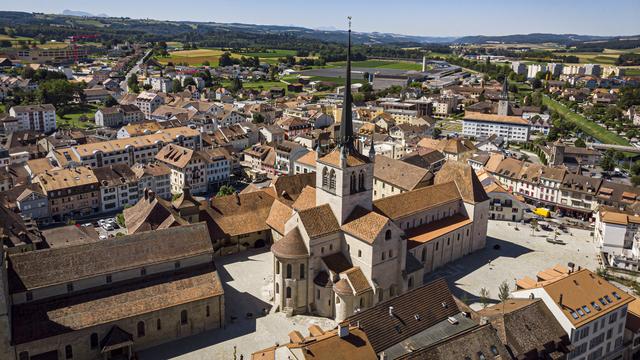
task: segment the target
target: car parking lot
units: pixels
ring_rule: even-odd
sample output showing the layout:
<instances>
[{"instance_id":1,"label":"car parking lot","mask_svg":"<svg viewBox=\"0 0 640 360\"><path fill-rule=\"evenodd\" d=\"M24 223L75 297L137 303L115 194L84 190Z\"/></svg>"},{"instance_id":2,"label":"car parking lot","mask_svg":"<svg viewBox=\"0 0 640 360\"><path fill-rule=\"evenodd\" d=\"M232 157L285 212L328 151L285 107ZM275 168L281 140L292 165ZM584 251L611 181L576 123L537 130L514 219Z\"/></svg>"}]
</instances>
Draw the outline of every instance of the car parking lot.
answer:
<instances>
[{"instance_id":1,"label":"car parking lot","mask_svg":"<svg viewBox=\"0 0 640 360\"><path fill-rule=\"evenodd\" d=\"M81 226L93 227L99 234L101 241L112 237L118 236L118 234L124 235L128 234L126 228L120 226L117 222L115 217L105 217L107 218L98 219L81 223L80 227Z\"/></svg>"}]
</instances>

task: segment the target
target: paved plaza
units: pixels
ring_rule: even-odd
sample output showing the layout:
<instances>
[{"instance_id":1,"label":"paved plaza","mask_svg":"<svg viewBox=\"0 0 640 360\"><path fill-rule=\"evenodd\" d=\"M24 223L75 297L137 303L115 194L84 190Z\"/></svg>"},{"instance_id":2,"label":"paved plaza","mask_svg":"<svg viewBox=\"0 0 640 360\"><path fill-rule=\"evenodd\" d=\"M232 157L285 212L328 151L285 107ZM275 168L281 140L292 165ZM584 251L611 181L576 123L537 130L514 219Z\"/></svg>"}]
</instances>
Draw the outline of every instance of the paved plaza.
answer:
<instances>
[{"instance_id":1,"label":"paved plaza","mask_svg":"<svg viewBox=\"0 0 640 360\"><path fill-rule=\"evenodd\" d=\"M227 324L225 328L179 340L143 351L138 355L141 360L172 359L204 360L217 359L233 359L236 346L236 359L249 359L251 353L278 343L287 343L289 331L297 330L306 335L310 324L316 324L326 329L335 327L335 323L331 320L308 316L296 316L288 318L281 313L275 313L271 308L272 254L266 250L253 250L239 254L215 259L221 279L225 284L225 295ZM469 299L474 308L479 308L478 297L481 288L489 289L491 298L497 298L499 284L506 279L513 288L516 279L527 276L534 278L538 271L558 264L565 265L569 262L594 270L597 266L596 253L589 231L570 229L571 234L562 234L557 238L566 241L566 245L551 244L544 239L552 232L536 231L534 235L528 225L519 225L519 231L515 230L515 223L490 220L487 247L483 250L465 257L426 276L426 282L438 277L446 277L455 296ZM499 249L494 249L494 245L499 245Z\"/></svg>"}]
</instances>

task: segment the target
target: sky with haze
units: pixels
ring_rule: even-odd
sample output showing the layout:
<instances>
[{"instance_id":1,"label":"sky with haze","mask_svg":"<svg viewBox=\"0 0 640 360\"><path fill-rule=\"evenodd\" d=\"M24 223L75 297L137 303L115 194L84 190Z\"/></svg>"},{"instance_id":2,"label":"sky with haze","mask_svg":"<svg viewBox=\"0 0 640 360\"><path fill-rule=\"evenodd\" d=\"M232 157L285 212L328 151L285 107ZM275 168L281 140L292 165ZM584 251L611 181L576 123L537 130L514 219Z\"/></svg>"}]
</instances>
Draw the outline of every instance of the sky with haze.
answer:
<instances>
[{"instance_id":1,"label":"sky with haze","mask_svg":"<svg viewBox=\"0 0 640 360\"><path fill-rule=\"evenodd\" d=\"M165 20L184 20L303 26L311 28L345 28L347 15L353 16L353 26L355 31L371 32L375 31L402 34L432 36L493 35L522 34L537 32L548 33L569 33L595 35L640 35L640 0L446 0L317 0L182 0L21 0L17 1L5 1L0 10L8 10L51 13L57 14L66 9L89 12L94 14L105 13L111 16Z\"/></svg>"}]
</instances>

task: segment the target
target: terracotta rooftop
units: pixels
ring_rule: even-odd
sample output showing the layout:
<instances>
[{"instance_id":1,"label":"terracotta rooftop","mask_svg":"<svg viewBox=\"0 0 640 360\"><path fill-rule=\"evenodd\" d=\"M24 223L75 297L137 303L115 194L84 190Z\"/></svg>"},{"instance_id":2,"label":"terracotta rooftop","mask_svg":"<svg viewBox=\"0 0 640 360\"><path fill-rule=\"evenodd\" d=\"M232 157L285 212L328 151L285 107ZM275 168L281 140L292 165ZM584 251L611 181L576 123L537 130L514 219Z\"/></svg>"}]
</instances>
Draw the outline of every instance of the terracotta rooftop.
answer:
<instances>
[{"instance_id":1,"label":"terracotta rooftop","mask_svg":"<svg viewBox=\"0 0 640 360\"><path fill-rule=\"evenodd\" d=\"M371 244L376 238L385 228L389 222L388 218L380 214L373 211L369 211L358 206L342 226L343 231L361 240Z\"/></svg>"},{"instance_id":2,"label":"terracotta rooftop","mask_svg":"<svg viewBox=\"0 0 640 360\"><path fill-rule=\"evenodd\" d=\"M514 116L508 116L492 114L488 114L475 112L466 112L464 117L464 121L479 121L500 123L504 123L516 125L528 125L528 121L520 117Z\"/></svg>"},{"instance_id":3,"label":"terracotta rooftop","mask_svg":"<svg viewBox=\"0 0 640 360\"><path fill-rule=\"evenodd\" d=\"M327 203L319 206L299 211L298 213L305 230L310 238L314 238L318 237L339 231L340 227L335 217L331 208Z\"/></svg>"},{"instance_id":4,"label":"terracotta rooftop","mask_svg":"<svg viewBox=\"0 0 640 360\"><path fill-rule=\"evenodd\" d=\"M357 152L351 152L345 157L346 167L355 167L367 164L371 162L369 158ZM330 165L336 167L340 167L341 161L341 155L340 150L337 148L330 152L326 155L318 159L319 162L325 164Z\"/></svg>"},{"instance_id":5,"label":"terracotta rooftop","mask_svg":"<svg viewBox=\"0 0 640 360\"><path fill-rule=\"evenodd\" d=\"M466 163L455 161L447 161L443 166L441 170L436 173L435 184L441 184L450 182L454 182L457 186L459 193L464 201L468 203L475 203L487 201L489 199L483 187L471 166Z\"/></svg>"},{"instance_id":6,"label":"terracotta rooftop","mask_svg":"<svg viewBox=\"0 0 640 360\"><path fill-rule=\"evenodd\" d=\"M266 223L274 198L264 191L251 192L253 193L236 194L212 198L209 206L204 206L205 212L201 212L201 215L208 215L209 219L206 219L212 239L218 239L223 236L235 236L242 235L259 231L268 231L269 227Z\"/></svg>"},{"instance_id":7,"label":"terracotta rooftop","mask_svg":"<svg viewBox=\"0 0 640 360\"><path fill-rule=\"evenodd\" d=\"M414 214L450 202L461 200L462 198L455 183L451 182L443 183L379 199L374 201L374 209L378 212L393 220Z\"/></svg>"},{"instance_id":8,"label":"terracotta rooftop","mask_svg":"<svg viewBox=\"0 0 640 360\"><path fill-rule=\"evenodd\" d=\"M466 216L461 214L455 214L455 215L410 229L405 232L408 240L407 248L411 249L417 246L425 243L461 228L472 223L472 220Z\"/></svg>"},{"instance_id":9,"label":"terracotta rooftop","mask_svg":"<svg viewBox=\"0 0 640 360\"><path fill-rule=\"evenodd\" d=\"M420 187L427 186L431 176L428 170L408 163L400 160L392 159L382 155L380 155L375 157L374 168L374 177L378 180L394 186L406 191L412 190Z\"/></svg>"},{"instance_id":10,"label":"terracotta rooftop","mask_svg":"<svg viewBox=\"0 0 640 360\"><path fill-rule=\"evenodd\" d=\"M81 166L79 166L72 169L62 169L49 171L42 173L37 176L38 181L45 192L49 192L87 185L98 185L98 181L91 169Z\"/></svg>"},{"instance_id":11,"label":"terracotta rooftop","mask_svg":"<svg viewBox=\"0 0 640 360\"><path fill-rule=\"evenodd\" d=\"M301 234L297 226L291 230L282 238L274 243L271 247L271 251L276 257L286 259L292 259L305 258L309 256L309 254Z\"/></svg>"}]
</instances>

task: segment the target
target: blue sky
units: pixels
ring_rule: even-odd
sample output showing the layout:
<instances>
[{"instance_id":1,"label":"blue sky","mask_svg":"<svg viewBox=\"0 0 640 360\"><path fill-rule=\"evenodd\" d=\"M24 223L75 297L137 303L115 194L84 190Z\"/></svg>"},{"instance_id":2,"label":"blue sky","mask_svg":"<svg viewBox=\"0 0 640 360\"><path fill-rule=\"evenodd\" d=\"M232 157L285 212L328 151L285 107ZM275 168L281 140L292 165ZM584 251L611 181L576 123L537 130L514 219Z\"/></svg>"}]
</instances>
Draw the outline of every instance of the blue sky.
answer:
<instances>
[{"instance_id":1,"label":"blue sky","mask_svg":"<svg viewBox=\"0 0 640 360\"><path fill-rule=\"evenodd\" d=\"M131 0L20 0L4 2L0 9L34 12L59 13L66 9L85 11L92 13L105 13L112 16L125 16L135 18L150 18L164 20L185 20L285 25L299 25L312 28L325 27L344 28L346 15L353 15L354 30L370 32L374 31L429 36L496 35L539 32L550 33L571 33L595 35L640 35L640 0L436 0L322 0L316 1L300 0Z\"/></svg>"}]
</instances>

